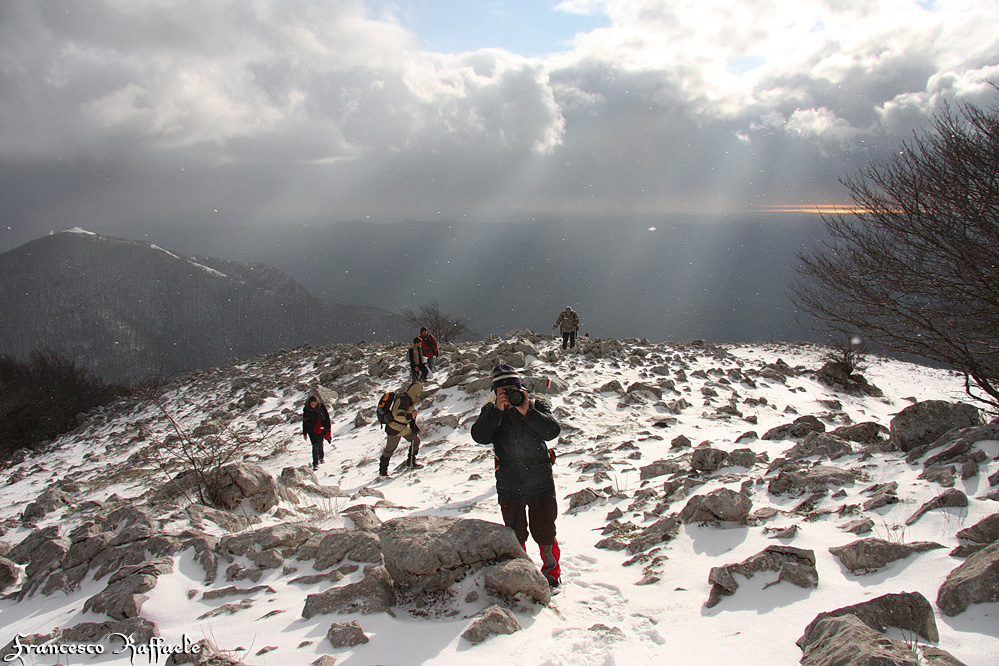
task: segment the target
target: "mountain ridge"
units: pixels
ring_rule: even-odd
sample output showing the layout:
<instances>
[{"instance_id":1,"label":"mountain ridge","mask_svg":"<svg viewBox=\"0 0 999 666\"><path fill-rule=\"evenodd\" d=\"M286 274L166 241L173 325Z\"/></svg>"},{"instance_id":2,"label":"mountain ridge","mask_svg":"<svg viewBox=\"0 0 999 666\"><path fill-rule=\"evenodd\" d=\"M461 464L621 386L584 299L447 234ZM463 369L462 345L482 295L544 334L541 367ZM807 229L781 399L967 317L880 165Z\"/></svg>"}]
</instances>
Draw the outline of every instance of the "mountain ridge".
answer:
<instances>
[{"instance_id":1,"label":"mountain ridge","mask_svg":"<svg viewBox=\"0 0 999 666\"><path fill-rule=\"evenodd\" d=\"M304 344L408 339L413 330L401 317L381 309L321 302L284 272L263 264L247 264L225 259L185 256L146 242L107 237L75 228L32 241L0 256L0 291L10 295L0 306L0 353L23 359L36 350L57 351L107 380L133 383L155 373L171 374L220 364L226 359Z\"/></svg>"}]
</instances>

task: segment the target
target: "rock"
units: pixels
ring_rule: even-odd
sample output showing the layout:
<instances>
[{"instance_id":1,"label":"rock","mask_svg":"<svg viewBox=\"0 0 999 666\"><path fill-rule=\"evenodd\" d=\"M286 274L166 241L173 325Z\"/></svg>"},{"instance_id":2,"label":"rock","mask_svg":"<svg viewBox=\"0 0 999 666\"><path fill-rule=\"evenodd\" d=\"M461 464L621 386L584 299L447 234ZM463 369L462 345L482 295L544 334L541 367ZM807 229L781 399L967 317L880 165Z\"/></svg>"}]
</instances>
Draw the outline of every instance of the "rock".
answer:
<instances>
[{"instance_id":1,"label":"rock","mask_svg":"<svg viewBox=\"0 0 999 666\"><path fill-rule=\"evenodd\" d=\"M389 611L395 602L395 595L390 577L383 567L373 567L360 582L330 588L320 593L307 595L302 615L306 620L316 615L332 613L341 614L357 613L370 614Z\"/></svg>"},{"instance_id":2,"label":"rock","mask_svg":"<svg viewBox=\"0 0 999 666\"><path fill-rule=\"evenodd\" d=\"M173 560L169 558L160 558L135 566L128 566L111 576L105 589L91 597L84 603L84 611L103 613L116 620L124 620L138 616L142 605L148 597L144 594L155 587L158 577L173 570Z\"/></svg>"},{"instance_id":3,"label":"rock","mask_svg":"<svg viewBox=\"0 0 999 666\"><path fill-rule=\"evenodd\" d=\"M682 466L679 462L660 460L639 469L640 475L640 480L643 480L669 474L675 474L683 470Z\"/></svg>"},{"instance_id":4,"label":"rock","mask_svg":"<svg viewBox=\"0 0 999 666\"><path fill-rule=\"evenodd\" d=\"M796 642L803 653L800 665L807 666L915 666L919 663L917 655L902 641L889 638L870 627L854 615L849 614L837 617L828 617L809 624L809 630Z\"/></svg>"},{"instance_id":5,"label":"rock","mask_svg":"<svg viewBox=\"0 0 999 666\"><path fill-rule=\"evenodd\" d=\"M66 642L95 644L106 638L109 634L118 633L127 636L131 636L136 644L147 644L152 638L160 635L157 626L150 620L140 617L132 617L122 620L109 620L101 622L86 622L78 624L61 632L60 639Z\"/></svg>"},{"instance_id":6,"label":"rock","mask_svg":"<svg viewBox=\"0 0 999 666\"><path fill-rule=\"evenodd\" d=\"M813 588L818 586L818 573L815 567L815 556L813 551L800 549L788 546L769 546L762 552L740 563L712 568L707 581L713 585L706 606L710 608L721 602L721 597L734 594L739 586L733 574L737 573L747 578L751 578L757 573L763 571L779 572L778 581L786 581L804 588Z\"/></svg>"},{"instance_id":7,"label":"rock","mask_svg":"<svg viewBox=\"0 0 999 666\"><path fill-rule=\"evenodd\" d=\"M917 592L910 593L887 594L866 602L819 614L805 630L807 636L815 623L829 617L838 617L848 614L855 616L873 629L883 632L889 627L910 631L934 643L940 641L932 605L923 595Z\"/></svg>"},{"instance_id":8,"label":"rock","mask_svg":"<svg viewBox=\"0 0 999 666\"><path fill-rule=\"evenodd\" d=\"M286 549L291 553L311 537L316 532L315 528L301 524L291 523L282 523L234 535L226 535L220 539L218 546L219 552L240 556L244 556L274 549Z\"/></svg>"},{"instance_id":9,"label":"rock","mask_svg":"<svg viewBox=\"0 0 999 666\"><path fill-rule=\"evenodd\" d=\"M887 428L882 425L875 422L863 422L856 424L836 428L831 434L841 439L864 444L876 444L884 441L889 432Z\"/></svg>"},{"instance_id":10,"label":"rock","mask_svg":"<svg viewBox=\"0 0 999 666\"><path fill-rule=\"evenodd\" d=\"M725 465L750 469L755 465L759 457L755 452L748 448L741 448L729 452L725 461Z\"/></svg>"},{"instance_id":11,"label":"rock","mask_svg":"<svg viewBox=\"0 0 999 666\"><path fill-rule=\"evenodd\" d=\"M904 522L907 525L911 525L916 522L929 511L941 508L959 508L968 506L968 498L966 494L961 491L954 489L950 489L926 503Z\"/></svg>"},{"instance_id":12,"label":"rock","mask_svg":"<svg viewBox=\"0 0 999 666\"><path fill-rule=\"evenodd\" d=\"M274 478L258 465L246 463L236 463L222 468L218 491L219 508L232 511L240 507L244 499L248 500L253 509L262 513L270 510L278 504L280 497L277 484Z\"/></svg>"},{"instance_id":13,"label":"rock","mask_svg":"<svg viewBox=\"0 0 999 666\"><path fill-rule=\"evenodd\" d=\"M816 431L806 433L803 439L785 453L786 457L791 460L797 460L808 457L816 456L820 459L826 458L835 459L853 452L852 448L848 442L832 434Z\"/></svg>"},{"instance_id":14,"label":"rock","mask_svg":"<svg viewBox=\"0 0 999 666\"><path fill-rule=\"evenodd\" d=\"M692 469L700 471L712 472L724 465L728 455L725 451L709 447L702 446L693 450L690 463Z\"/></svg>"},{"instance_id":15,"label":"rock","mask_svg":"<svg viewBox=\"0 0 999 666\"><path fill-rule=\"evenodd\" d=\"M955 403L938 400L918 402L904 409L892 419L890 426L890 439L899 450L907 452L920 446L930 444L949 431L958 428L966 428L981 425L981 418L979 410L973 406L965 403Z\"/></svg>"},{"instance_id":16,"label":"rock","mask_svg":"<svg viewBox=\"0 0 999 666\"><path fill-rule=\"evenodd\" d=\"M478 644L495 635L502 634L512 634L522 629L512 612L498 605L493 605L486 608L476 615L471 623L462 634L463 638L473 644Z\"/></svg>"},{"instance_id":17,"label":"rock","mask_svg":"<svg viewBox=\"0 0 999 666\"><path fill-rule=\"evenodd\" d=\"M627 550L632 554L636 554L661 543L670 541L678 535L680 524L678 515L674 513L660 519L637 535L628 543Z\"/></svg>"},{"instance_id":18,"label":"rock","mask_svg":"<svg viewBox=\"0 0 999 666\"><path fill-rule=\"evenodd\" d=\"M348 623L333 623L330 627L327 633L327 638L334 648L354 647L369 642L369 638L365 634L360 624L356 620Z\"/></svg>"},{"instance_id":19,"label":"rock","mask_svg":"<svg viewBox=\"0 0 999 666\"><path fill-rule=\"evenodd\" d=\"M75 499L68 493L55 487L47 489L39 495L35 501L28 504L22 513L21 518L22 522L34 522L42 518L49 513L57 509L67 507L71 507L75 505Z\"/></svg>"},{"instance_id":20,"label":"rock","mask_svg":"<svg viewBox=\"0 0 999 666\"><path fill-rule=\"evenodd\" d=\"M519 558L506 561L486 567L482 570L484 585L487 591L504 600L511 600L517 605L521 599L530 599L543 605L548 605L551 600L551 589L546 579L530 560Z\"/></svg>"},{"instance_id":21,"label":"rock","mask_svg":"<svg viewBox=\"0 0 999 666\"><path fill-rule=\"evenodd\" d=\"M945 615L952 616L960 614L972 604L995 602L999 600L999 542L994 542L970 556L966 561L949 574L938 592L937 605Z\"/></svg>"},{"instance_id":22,"label":"rock","mask_svg":"<svg viewBox=\"0 0 999 666\"><path fill-rule=\"evenodd\" d=\"M825 432L825 425L815 417L810 415L800 417L790 424L785 424L771 429L762 436L762 440L771 440L794 439L802 438L811 432Z\"/></svg>"},{"instance_id":23,"label":"rock","mask_svg":"<svg viewBox=\"0 0 999 666\"><path fill-rule=\"evenodd\" d=\"M961 552L958 556L967 556L992 543L999 541L999 512L983 519L971 527L959 531L956 536L962 541Z\"/></svg>"},{"instance_id":24,"label":"rock","mask_svg":"<svg viewBox=\"0 0 999 666\"><path fill-rule=\"evenodd\" d=\"M419 592L444 590L471 571L508 559L528 557L511 529L502 525L477 519L466 520L439 516L424 515L397 518L385 522L379 534L385 567L395 584Z\"/></svg>"},{"instance_id":25,"label":"rock","mask_svg":"<svg viewBox=\"0 0 999 666\"><path fill-rule=\"evenodd\" d=\"M567 515L576 513L582 508L586 507L602 498L601 494L590 488L585 488L575 493L572 493L564 498L569 500L569 505L566 511Z\"/></svg>"},{"instance_id":26,"label":"rock","mask_svg":"<svg viewBox=\"0 0 999 666\"><path fill-rule=\"evenodd\" d=\"M382 522L375 513L374 508L366 504L350 506L341 513L352 520L356 529L363 531L374 532L382 525Z\"/></svg>"},{"instance_id":27,"label":"rock","mask_svg":"<svg viewBox=\"0 0 999 666\"><path fill-rule=\"evenodd\" d=\"M697 495L691 498L679 515L679 521L683 523L710 522L720 521L727 522L744 522L752 509L752 501L744 495L727 488L721 488L704 495Z\"/></svg>"},{"instance_id":28,"label":"rock","mask_svg":"<svg viewBox=\"0 0 999 666\"><path fill-rule=\"evenodd\" d=\"M798 496L808 492L821 492L826 490L827 486L843 486L854 482L854 477L851 472L827 465L817 465L813 467L802 469L781 469L776 478L772 479L768 485L769 492L776 495L787 494Z\"/></svg>"},{"instance_id":29,"label":"rock","mask_svg":"<svg viewBox=\"0 0 999 666\"><path fill-rule=\"evenodd\" d=\"M840 527L841 530L851 533L858 534L866 534L872 532L875 523L869 517L852 521Z\"/></svg>"},{"instance_id":30,"label":"rock","mask_svg":"<svg viewBox=\"0 0 999 666\"><path fill-rule=\"evenodd\" d=\"M315 560L315 568L320 571L338 564L346 559L358 562L381 564L382 560L381 542L378 536L370 532L353 529L336 528L327 531L325 536L319 544Z\"/></svg>"},{"instance_id":31,"label":"rock","mask_svg":"<svg viewBox=\"0 0 999 666\"><path fill-rule=\"evenodd\" d=\"M0 557L0 594L9 587L17 582L20 572L20 568L12 561L4 557Z\"/></svg>"},{"instance_id":32,"label":"rock","mask_svg":"<svg viewBox=\"0 0 999 666\"><path fill-rule=\"evenodd\" d=\"M863 573L882 568L890 562L905 558L914 553L922 552L944 547L936 542L917 542L906 544L890 542L874 537L858 540L842 546L829 548L829 552L836 556L849 571Z\"/></svg>"}]
</instances>

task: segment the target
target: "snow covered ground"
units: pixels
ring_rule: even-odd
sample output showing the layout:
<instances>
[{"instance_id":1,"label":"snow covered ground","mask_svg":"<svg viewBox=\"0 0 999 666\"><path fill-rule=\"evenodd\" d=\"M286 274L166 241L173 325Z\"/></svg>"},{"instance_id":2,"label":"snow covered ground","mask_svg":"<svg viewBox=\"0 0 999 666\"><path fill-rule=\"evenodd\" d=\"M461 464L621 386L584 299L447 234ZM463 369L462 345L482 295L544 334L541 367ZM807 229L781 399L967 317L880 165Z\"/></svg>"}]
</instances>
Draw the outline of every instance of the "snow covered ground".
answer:
<instances>
[{"instance_id":1,"label":"snow covered ground","mask_svg":"<svg viewBox=\"0 0 999 666\"><path fill-rule=\"evenodd\" d=\"M460 636L482 604L462 603L468 612L441 618L412 613L302 617L303 599L317 588L290 580L316 572L309 562L288 561L254 583L272 588L236 612L198 619L233 598L204 601L204 573L191 548L175 557L174 572L160 578L140 613L157 624L167 645L207 638L246 664L308 664L329 653L342 665L433 665L618 666L645 664L769 666L798 663L802 653L794 643L817 614L891 593L919 591L933 603L947 574L963 561L948 554L958 543L955 533L999 511L999 502L981 498L992 491L987 477L999 471L999 441L978 444L989 456L978 475L955 484L971 498L968 508L933 510L911 526L905 520L945 488L917 477L924 469L898 453L846 456L828 464L862 472L863 480L824 495L806 516L792 511L804 498L769 494L767 462L706 474L690 496L725 486L738 492L749 480L754 510L777 508L775 516L746 525L684 525L675 539L640 556L596 547L614 510L639 527L653 523L657 499L641 503L642 489L662 490L666 476L641 480L639 468L660 460L680 459L692 449L670 448L677 436L727 451L748 447L774 461L796 442L739 437L752 430L758 435L803 415L818 415L830 428L873 420L887 427L895 413L922 399L965 400L962 378L948 371L872 357L864 376L885 393L883 399L844 394L818 382L812 372L792 372L783 380L756 375L750 384L736 380L778 361L813 372L821 366L822 348L790 344L695 346L623 341L623 353L602 357L558 350L548 337L526 359L525 375L566 381L569 390L548 396L563 427L554 473L562 510L557 524L564 585L549 607L516 614L523 630L473 645ZM424 427L423 469L376 482L377 460L385 436L376 424L356 425L359 411L369 413L381 391L402 386L402 367L371 378L371 366L381 356L400 365L405 347L363 346L346 358L343 346L307 348L277 353L187 377L170 389L165 402L182 423L195 424L207 411L222 409L256 441L247 457L273 474L310 462L309 444L301 437L300 414L305 397L318 378L339 394L333 406L333 437L318 475L320 484L339 487L346 497L314 497L306 504L287 503L259 517L262 525L302 520L325 529L354 526L343 510L358 504L373 505L380 520L420 513L499 521L490 451L472 442L468 431L487 393L440 387L466 359L484 357L504 342L494 339L447 350L420 412ZM137 498L167 479L139 450L169 431L157 408L143 403L133 412L96 419L58 441L52 449L2 473L7 482L0 499L1 540L15 545L31 532L16 518L52 481L69 477L79 484L78 501ZM896 542L935 541L946 547L915 554L864 576L851 573L827 550L861 538L840 528L858 515L841 510L868 500L864 488L897 480L901 502L864 514L874 519L873 536ZM710 568L740 562L777 543L814 550L820 583L812 590L774 582L776 573L742 579L737 592L708 609ZM15 638L102 618L83 611L83 603L107 584L88 578L77 592L33 595L17 603L9 592L0 602L0 646ZM940 647L969 666L999 664L999 604L986 602L951 618L936 610ZM331 622L359 621L370 642L353 648L334 649L325 638ZM621 393L604 389L611 382L665 386L663 399L623 404ZM25 656L24 664L129 663L128 655L103 655ZM36 526L58 524L65 535L85 518L79 506L50 512ZM600 491L601 498L568 514L567 496L587 488ZM775 531L797 525L793 538L773 539ZM914 638L891 628L887 635L912 642ZM600 461L610 469L593 471L583 465ZM247 391L257 391L260 400L241 400ZM154 434L137 438L138 423ZM397 451L392 467L405 460L404 451ZM214 587L229 586L221 573ZM668 508L679 512L686 498ZM528 552L540 563L533 542ZM136 664L154 661L139 654Z\"/></svg>"}]
</instances>

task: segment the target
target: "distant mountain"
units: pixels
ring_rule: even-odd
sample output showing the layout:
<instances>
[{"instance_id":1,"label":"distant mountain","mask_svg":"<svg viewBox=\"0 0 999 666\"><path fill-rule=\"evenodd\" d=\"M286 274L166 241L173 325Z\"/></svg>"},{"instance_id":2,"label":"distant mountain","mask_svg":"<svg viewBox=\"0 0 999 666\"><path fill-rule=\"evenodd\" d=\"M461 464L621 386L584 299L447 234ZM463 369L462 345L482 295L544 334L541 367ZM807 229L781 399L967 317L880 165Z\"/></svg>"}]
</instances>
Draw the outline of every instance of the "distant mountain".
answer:
<instances>
[{"instance_id":1,"label":"distant mountain","mask_svg":"<svg viewBox=\"0 0 999 666\"><path fill-rule=\"evenodd\" d=\"M228 359L307 344L326 344L340 342L407 340L414 332L402 317L380 309L321 302L283 272L264 264L245 264L222 259L182 256L148 243L106 237L75 228L35 240L0 256L0 353L23 359L35 350L56 350L108 380L137 381L162 368L168 374L218 365Z\"/></svg>"}]
</instances>

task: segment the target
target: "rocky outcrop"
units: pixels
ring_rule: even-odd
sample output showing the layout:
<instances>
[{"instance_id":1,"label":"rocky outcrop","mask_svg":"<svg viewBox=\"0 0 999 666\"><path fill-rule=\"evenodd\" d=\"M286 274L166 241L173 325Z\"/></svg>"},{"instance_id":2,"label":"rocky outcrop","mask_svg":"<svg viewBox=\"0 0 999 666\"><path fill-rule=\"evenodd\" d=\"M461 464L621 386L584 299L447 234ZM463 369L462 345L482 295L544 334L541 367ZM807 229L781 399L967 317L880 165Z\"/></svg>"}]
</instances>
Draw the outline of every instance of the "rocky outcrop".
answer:
<instances>
[{"instance_id":1,"label":"rocky outcrop","mask_svg":"<svg viewBox=\"0 0 999 666\"><path fill-rule=\"evenodd\" d=\"M916 403L904 409L891 420L890 427L890 439L896 448L904 452L908 452L918 447L931 444L950 430L981 425L981 418L979 410L973 406L965 403L955 403L938 400L931 400Z\"/></svg>"},{"instance_id":2,"label":"rocky outcrop","mask_svg":"<svg viewBox=\"0 0 999 666\"><path fill-rule=\"evenodd\" d=\"M979 521L973 526L959 531L956 536L962 541L961 545L950 554L960 557L966 557L999 540L999 512Z\"/></svg>"},{"instance_id":3,"label":"rocky outcrop","mask_svg":"<svg viewBox=\"0 0 999 666\"><path fill-rule=\"evenodd\" d=\"M999 600L999 542L994 542L972 555L962 564L950 573L938 592L937 605L947 616L954 616L960 614L972 604L995 602Z\"/></svg>"},{"instance_id":4,"label":"rocky outcrop","mask_svg":"<svg viewBox=\"0 0 999 666\"><path fill-rule=\"evenodd\" d=\"M148 598L144 593L153 589L159 576L173 571L173 562L171 558L161 558L156 560L152 560L141 565L125 567L109 578L107 586L104 590L89 598L84 604L84 610L105 614L116 620L124 620L137 617L144 601Z\"/></svg>"},{"instance_id":5,"label":"rocky outcrop","mask_svg":"<svg viewBox=\"0 0 999 666\"><path fill-rule=\"evenodd\" d=\"M767 440L800 439L813 432L824 432L826 427L819 419L814 416L806 415L796 419L791 423L778 426L770 429L761 438Z\"/></svg>"},{"instance_id":6,"label":"rocky outcrop","mask_svg":"<svg viewBox=\"0 0 999 666\"><path fill-rule=\"evenodd\" d=\"M784 546L769 546L764 551L739 563L711 569L708 579L712 586L706 606L710 608L718 604L724 596L733 595L739 586L733 574L738 574L746 578L751 578L756 574L763 571L778 572L777 582L789 582L801 588L815 588L818 584L818 573L815 567L816 559L813 551Z\"/></svg>"},{"instance_id":7,"label":"rocky outcrop","mask_svg":"<svg viewBox=\"0 0 999 666\"><path fill-rule=\"evenodd\" d=\"M462 634L463 638L473 644L478 644L495 635L506 634L512 634L522 629L515 616L507 609L497 605L492 605L478 613Z\"/></svg>"},{"instance_id":8,"label":"rocky outcrop","mask_svg":"<svg viewBox=\"0 0 999 666\"><path fill-rule=\"evenodd\" d=\"M390 576L383 567L373 567L359 582L330 588L322 592L308 595L301 615L306 619L321 614L345 614L354 613L369 614L387 612L395 603L395 594Z\"/></svg>"},{"instance_id":9,"label":"rocky outcrop","mask_svg":"<svg viewBox=\"0 0 999 666\"><path fill-rule=\"evenodd\" d=\"M905 521L905 525L911 525L918 521L925 514L930 511L943 508L962 508L968 506L968 497L962 492L956 489L952 489L945 492L922 505L916 512Z\"/></svg>"},{"instance_id":10,"label":"rocky outcrop","mask_svg":"<svg viewBox=\"0 0 999 666\"><path fill-rule=\"evenodd\" d=\"M770 493L777 495L788 494L794 496L799 496L807 492L825 492L829 486L839 487L851 484L855 481L853 473L834 466L822 465L801 467L792 467L781 469L776 477L769 482L768 489Z\"/></svg>"},{"instance_id":11,"label":"rocky outcrop","mask_svg":"<svg viewBox=\"0 0 999 666\"><path fill-rule=\"evenodd\" d=\"M890 638L870 627L855 615L847 614L839 617L828 617L812 623L807 632L796 642L803 654L800 664L806 666L915 666L921 663L920 658L905 642ZM938 655L937 659L942 659L944 655ZM954 659L953 664L960 664Z\"/></svg>"},{"instance_id":12,"label":"rocky outcrop","mask_svg":"<svg viewBox=\"0 0 999 666\"><path fill-rule=\"evenodd\" d=\"M911 593L889 594L858 604L819 614L805 630L805 635L809 634L816 622L832 617L840 617L848 614L856 617L873 629L883 633L889 627L910 631L928 641L939 642L939 635L932 605L924 596L917 592Z\"/></svg>"},{"instance_id":13,"label":"rocky outcrop","mask_svg":"<svg viewBox=\"0 0 999 666\"><path fill-rule=\"evenodd\" d=\"M528 557L512 531L502 525L480 520L465 520L436 516L411 516L390 520L384 523L379 533L384 566L396 586L422 592L445 590L462 577L485 566L511 559Z\"/></svg>"},{"instance_id":14,"label":"rocky outcrop","mask_svg":"<svg viewBox=\"0 0 999 666\"><path fill-rule=\"evenodd\" d=\"M854 573L865 573L879 569L894 561L905 558L915 553L942 548L942 545L934 542L895 543L872 537L858 540L842 546L829 548L829 552L836 556L847 569Z\"/></svg>"},{"instance_id":15,"label":"rocky outcrop","mask_svg":"<svg viewBox=\"0 0 999 666\"><path fill-rule=\"evenodd\" d=\"M721 488L709 493L692 497L687 503L679 515L680 522L685 523L724 522L745 522L752 508L752 501L744 495L727 488Z\"/></svg>"}]
</instances>

